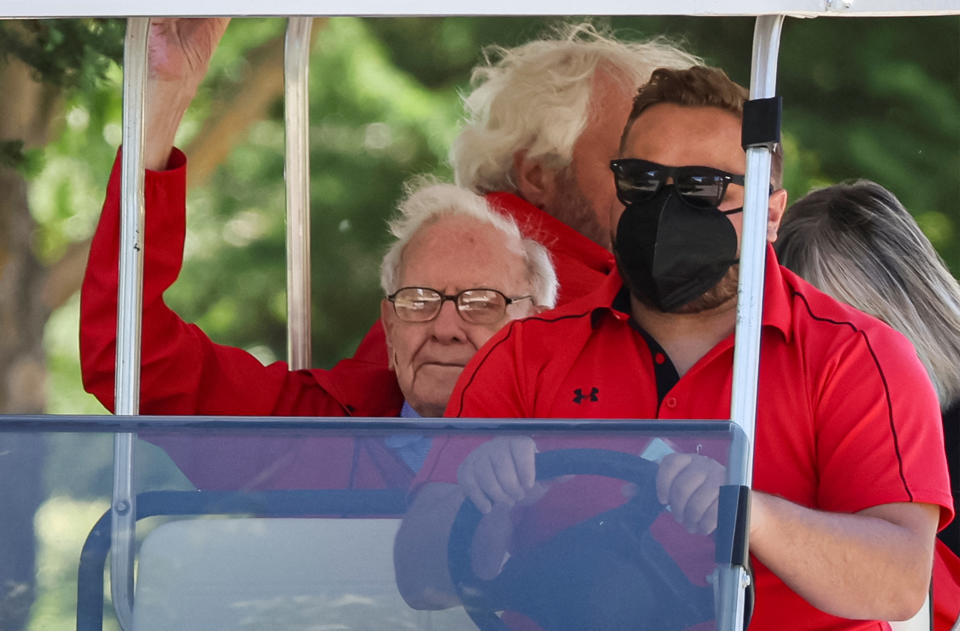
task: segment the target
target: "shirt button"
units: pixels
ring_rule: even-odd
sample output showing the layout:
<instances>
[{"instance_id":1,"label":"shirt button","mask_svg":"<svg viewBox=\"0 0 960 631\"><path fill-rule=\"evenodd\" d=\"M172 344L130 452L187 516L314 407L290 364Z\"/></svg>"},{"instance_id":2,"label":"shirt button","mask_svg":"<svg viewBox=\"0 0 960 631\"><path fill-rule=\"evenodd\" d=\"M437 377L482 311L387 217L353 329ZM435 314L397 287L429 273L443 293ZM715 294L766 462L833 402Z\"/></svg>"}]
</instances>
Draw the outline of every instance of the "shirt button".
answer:
<instances>
[{"instance_id":1,"label":"shirt button","mask_svg":"<svg viewBox=\"0 0 960 631\"><path fill-rule=\"evenodd\" d=\"M666 359L663 353L657 352L655 355L654 360L657 365L663 365L666 360Z\"/></svg>"},{"instance_id":2,"label":"shirt button","mask_svg":"<svg viewBox=\"0 0 960 631\"><path fill-rule=\"evenodd\" d=\"M666 406L671 409L676 408L677 404L677 399L674 397L669 397L664 400Z\"/></svg>"}]
</instances>

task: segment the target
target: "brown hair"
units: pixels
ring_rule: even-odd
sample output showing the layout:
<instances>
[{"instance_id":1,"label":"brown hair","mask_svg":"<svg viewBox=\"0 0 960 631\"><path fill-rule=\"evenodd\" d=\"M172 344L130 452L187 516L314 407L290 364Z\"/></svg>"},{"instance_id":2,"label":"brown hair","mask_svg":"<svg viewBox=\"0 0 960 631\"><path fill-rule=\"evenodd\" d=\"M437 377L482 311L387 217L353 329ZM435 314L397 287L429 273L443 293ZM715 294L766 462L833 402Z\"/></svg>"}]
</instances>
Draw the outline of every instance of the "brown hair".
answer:
<instances>
[{"instance_id":1,"label":"brown hair","mask_svg":"<svg viewBox=\"0 0 960 631\"><path fill-rule=\"evenodd\" d=\"M661 68L654 71L649 82L640 87L634 99L633 106L621 140L621 148L634 122L645 110L654 105L662 103L669 103L684 106L701 106L718 108L733 114L742 121L744 104L749 98L749 93L746 89L730 79L723 70L714 67L702 66L694 66L684 70ZM771 155L771 180L778 189L782 186L782 147L777 143Z\"/></svg>"}]
</instances>

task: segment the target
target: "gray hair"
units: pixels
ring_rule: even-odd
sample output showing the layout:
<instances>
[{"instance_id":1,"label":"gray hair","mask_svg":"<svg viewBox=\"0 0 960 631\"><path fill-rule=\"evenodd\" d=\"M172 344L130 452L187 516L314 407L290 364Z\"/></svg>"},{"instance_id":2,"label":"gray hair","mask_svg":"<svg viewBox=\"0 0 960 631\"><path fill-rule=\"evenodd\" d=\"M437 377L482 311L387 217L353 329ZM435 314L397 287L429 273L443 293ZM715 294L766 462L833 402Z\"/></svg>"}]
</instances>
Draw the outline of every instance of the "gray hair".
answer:
<instances>
[{"instance_id":1,"label":"gray hair","mask_svg":"<svg viewBox=\"0 0 960 631\"><path fill-rule=\"evenodd\" d=\"M519 253L525 264L530 291L536 305L541 307L552 308L556 305L559 283L549 253L546 248L533 239L525 238L512 218L494 209L484 197L452 184L439 183L427 178L421 178L408 185L406 197L398 205L399 215L389 222L389 231L396 239L389 248L381 263L381 287L387 296L399 289L401 263L404 249L418 231L444 217L456 216L467 217L489 224L505 235L504 243Z\"/></svg>"},{"instance_id":2,"label":"gray hair","mask_svg":"<svg viewBox=\"0 0 960 631\"><path fill-rule=\"evenodd\" d=\"M472 81L475 89L463 99L467 118L465 126L451 148L450 157L458 184L479 193L498 191L517 192L513 174L514 154L524 150L529 158L541 161L548 168L559 170L571 164L574 146L586 125L592 110L600 115L602 104L590 104L595 73L601 68L623 85L626 98L650 77L651 72L658 67L686 68L700 63L699 58L684 52L661 37L642 42L620 42L588 23L562 25L551 37L533 41L511 49L495 46L484 49L484 62L473 70Z\"/></svg>"},{"instance_id":3,"label":"gray hair","mask_svg":"<svg viewBox=\"0 0 960 631\"><path fill-rule=\"evenodd\" d=\"M786 213L775 247L781 263L830 295L882 320L906 336L915 347L935 386L944 410L960 396L960 287L930 242L908 212L890 191L872 181L860 180L813 191L793 204Z\"/></svg>"}]
</instances>

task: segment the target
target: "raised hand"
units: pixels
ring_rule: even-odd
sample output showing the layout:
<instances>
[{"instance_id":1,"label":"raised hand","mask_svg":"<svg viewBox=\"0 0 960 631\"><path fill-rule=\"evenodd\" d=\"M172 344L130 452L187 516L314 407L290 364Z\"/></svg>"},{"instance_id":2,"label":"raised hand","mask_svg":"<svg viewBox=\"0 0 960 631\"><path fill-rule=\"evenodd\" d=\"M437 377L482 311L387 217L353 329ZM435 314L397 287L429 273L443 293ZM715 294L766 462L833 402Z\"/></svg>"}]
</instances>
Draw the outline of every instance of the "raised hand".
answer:
<instances>
[{"instance_id":1,"label":"raised hand","mask_svg":"<svg viewBox=\"0 0 960 631\"><path fill-rule=\"evenodd\" d=\"M151 22L148 42L150 74L152 78L163 81L187 81L198 84L205 74L211 57L229 22L229 18L153 18Z\"/></svg>"},{"instance_id":2,"label":"raised hand","mask_svg":"<svg viewBox=\"0 0 960 631\"><path fill-rule=\"evenodd\" d=\"M207 70L211 57L229 22L227 18L152 18L148 40L149 74L146 89L144 164L147 169L162 170L167 166L177 129Z\"/></svg>"}]
</instances>

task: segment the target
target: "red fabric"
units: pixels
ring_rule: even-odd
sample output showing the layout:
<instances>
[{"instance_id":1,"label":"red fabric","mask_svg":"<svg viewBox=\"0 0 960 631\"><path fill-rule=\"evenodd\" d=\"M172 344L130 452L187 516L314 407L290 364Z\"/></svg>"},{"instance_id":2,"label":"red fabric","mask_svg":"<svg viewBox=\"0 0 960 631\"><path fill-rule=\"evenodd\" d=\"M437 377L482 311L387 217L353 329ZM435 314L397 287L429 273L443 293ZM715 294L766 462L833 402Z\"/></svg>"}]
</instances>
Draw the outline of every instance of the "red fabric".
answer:
<instances>
[{"instance_id":1,"label":"red fabric","mask_svg":"<svg viewBox=\"0 0 960 631\"><path fill-rule=\"evenodd\" d=\"M241 349L214 344L197 326L186 323L164 303L163 292L175 282L181 270L186 226L186 156L174 149L166 171L147 171L145 181L146 225L144 239L144 276L140 410L142 414L202 415L353 416L397 416L403 400L394 375L388 368L383 327L376 321L352 358L342 360L331 370L290 370L284 361L265 366ZM153 436L149 438L163 446L194 483L205 488L345 488L406 487L413 473L387 449L370 442L362 443L347 439L233 437L229 440L178 436ZM110 179L100 222L93 240L81 296L80 349L84 386L109 409L113 410L120 211L120 158L119 153ZM565 298L597 286L614 264L610 253L518 197L508 194L493 194L489 199L550 244Z\"/></svg>"},{"instance_id":2,"label":"red fabric","mask_svg":"<svg viewBox=\"0 0 960 631\"><path fill-rule=\"evenodd\" d=\"M486 195L489 203L514 218L524 235L537 241L549 249L560 284L558 307L591 293L600 286L609 272L615 268L613 254L582 235L572 228L513 194L499 192Z\"/></svg>"},{"instance_id":3,"label":"red fabric","mask_svg":"<svg viewBox=\"0 0 960 631\"><path fill-rule=\"evenodd\" d=\"M933 595L934 627L935 631L950 631L960 616L960 560L947 545L938 539L936 543L933 571Z\"/></svg>"},{"instance_id":4,"label":"red fabric","mask_svg":"<svg viewBox=\"0 0 960 631\"><path fill-rule=\"evenodd\" d=\"M803 505L829 511L850 512L889 502L925 502L941 506L941 527L952 517L952 503L943 452L939 405L929 379L907 340L879 321L838 303L778 265L771 248L767 255L754 478L754 487ZM642 337L630 326L628 316L609 307L623 285L615 271L595 294L556 311L510 324L490 341L467 366L451 398L446 415L463 417L729 419L732 376L733 335L718 344L694 365L658 403L651 353ZM797 596L754 558L757 604L751 629L886 629L886 623L843 620L818 611ZM415 481L455 482L457 468L469 446L458 446L456 438L439 439ZM583 393L597 387L596 401L574 396L578 387Z\"/></svg>"}]
</instances>

